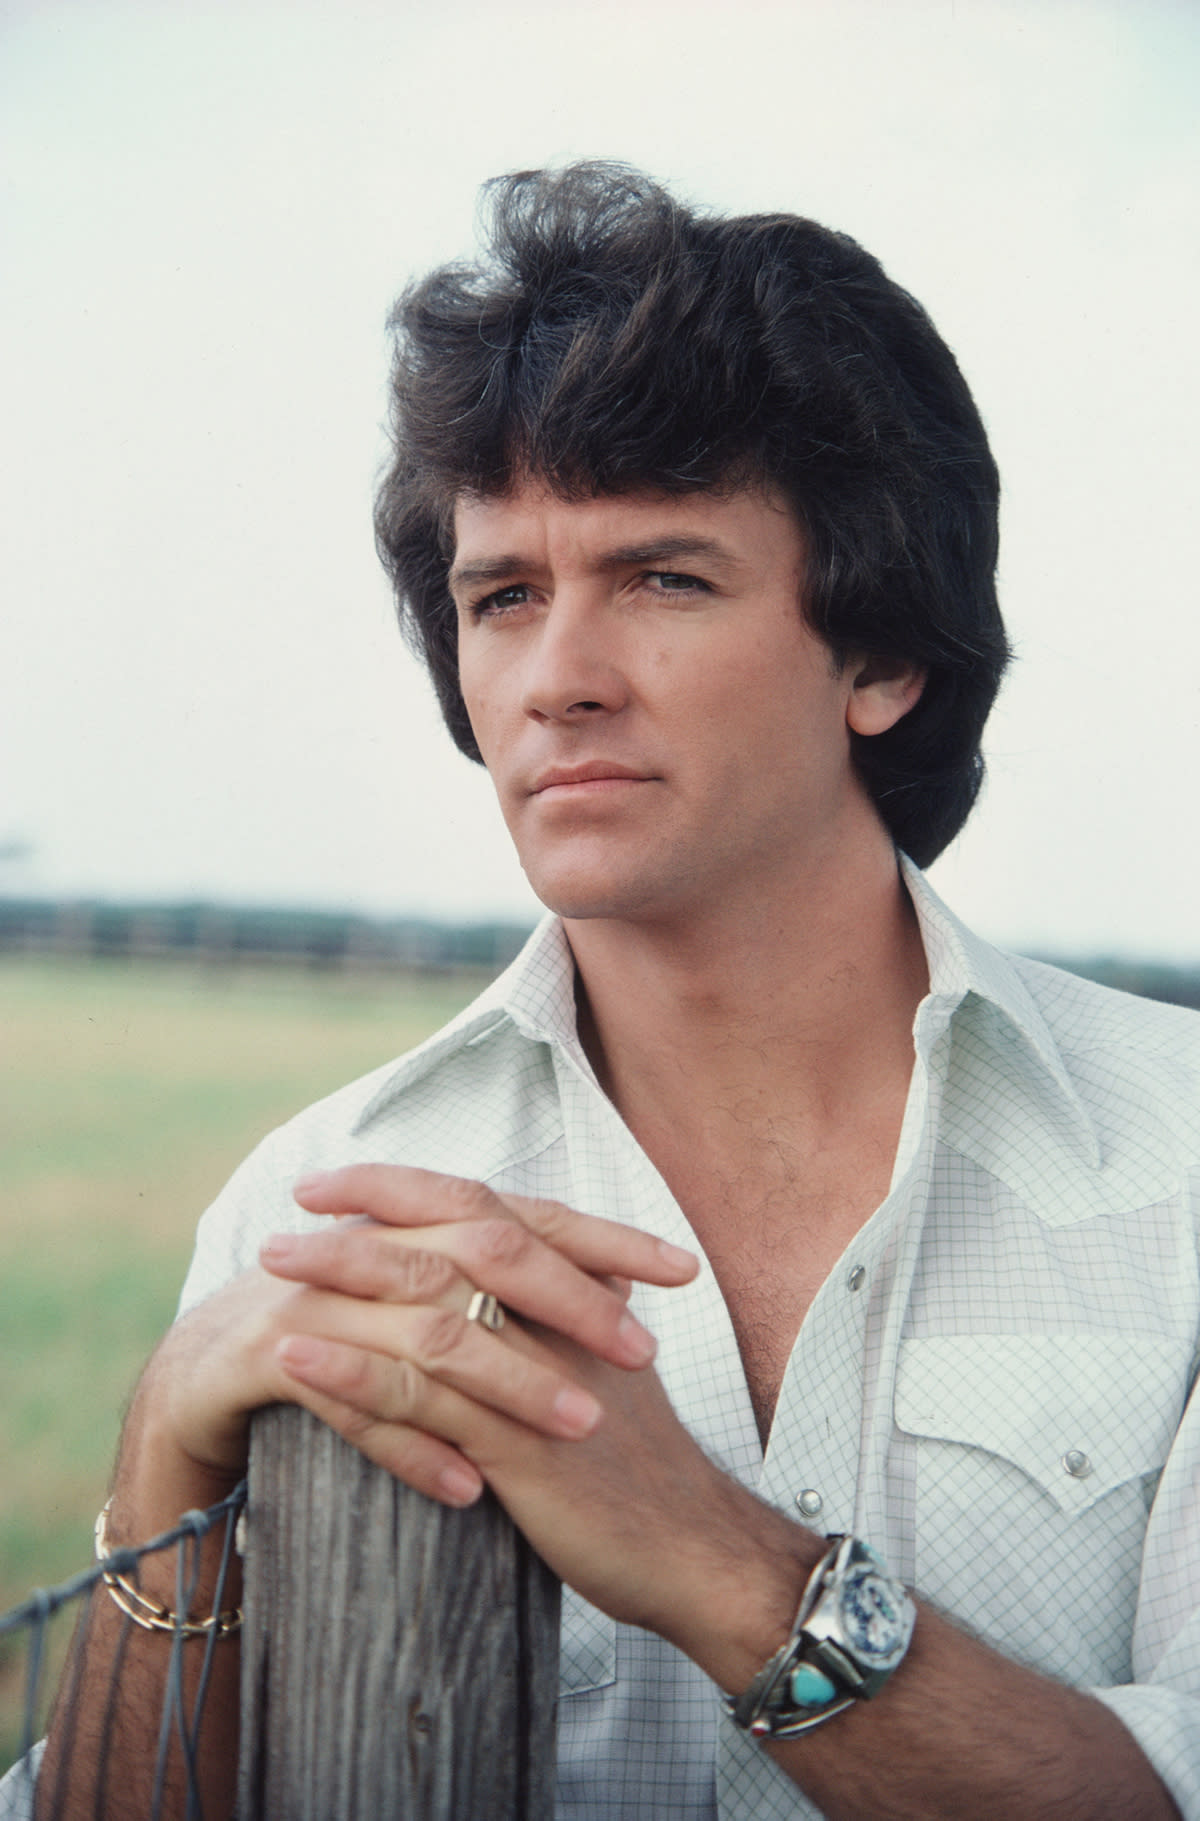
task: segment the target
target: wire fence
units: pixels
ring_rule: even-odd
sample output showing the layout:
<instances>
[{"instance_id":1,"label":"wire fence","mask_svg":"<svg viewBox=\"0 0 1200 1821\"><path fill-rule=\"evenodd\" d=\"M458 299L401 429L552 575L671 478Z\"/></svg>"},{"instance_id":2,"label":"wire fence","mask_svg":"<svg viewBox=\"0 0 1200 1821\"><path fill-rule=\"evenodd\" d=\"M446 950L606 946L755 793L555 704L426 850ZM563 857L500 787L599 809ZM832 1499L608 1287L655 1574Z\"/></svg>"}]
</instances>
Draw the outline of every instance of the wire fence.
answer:
<instances>
[{"instance_id":1,"label":"wire fence","mask_svg":"<svg viewBox=\"0 0 1200 1821\"><path fill-rule=\"evenodd\" d=\"M151 1801L146 1821L158 1821L162 1814L168 1762L173 1742L178 1745L186 1776L186 1815L189 1821L202 1821L195 1771L197 1745L209 1685L213 1655L222 1631L217 1621L224 1608L224 1595L236 1542L237 1525L246 1504L245 1481L224 1500L205 1511L186 1512L175 1527L140 1545L117 1549L56 1587L39 1589L0 1618L0 1652L6 1661L24 1652L22 1709L14 1765L0 1783L0 1821L32 1821L39 1757L38 1743L54 1698L49 1672L51 1622L68 1608L79 1614L74 1638L58 1684L58 1723L63 1760L70 1761L92 1596L101 1584L118 1595L125 1618L107 1693L110 1717L114 1710L121 1665L132 1627L146 1621L134 1617L137 1606L152 1607L136 1592L140 1565L147 1557L178 1546L174 1614L192 1614L199 1584L202 1539L221 1524L225 1530L199 1681L189 1702L184 1693L184 1645L190 1635L179 1619L170 1630L170 1653L163 1691ZM101 1760L94 1766L95 1814L102 1817L106 1810L108 1725L99 1745ZM39 1791L38 1821L49 1821L60 1812L52 1789Z\"/></svg>"}]
</instances>

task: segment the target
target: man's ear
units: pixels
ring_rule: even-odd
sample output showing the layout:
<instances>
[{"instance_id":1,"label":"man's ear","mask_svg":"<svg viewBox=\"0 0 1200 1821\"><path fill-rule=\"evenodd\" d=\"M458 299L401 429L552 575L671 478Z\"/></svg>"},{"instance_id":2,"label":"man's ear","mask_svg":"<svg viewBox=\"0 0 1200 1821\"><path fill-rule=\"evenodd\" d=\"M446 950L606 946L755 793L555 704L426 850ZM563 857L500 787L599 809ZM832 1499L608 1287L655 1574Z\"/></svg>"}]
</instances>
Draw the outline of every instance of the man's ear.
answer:
<instances>
[{"instance_id":1,"label":"man's ear","mask_svg":"<svg viewBox=\"0 0 1200 1821\"><path fill-rule=\"evenodd\" d=\"M852 657L845 666L851 682L846 709L847 724L852 731L862 735L877 735L890 729L916 704L923 690L927 674L925 668L900 657L873 655Z\"/></svg>"}]
</instances>

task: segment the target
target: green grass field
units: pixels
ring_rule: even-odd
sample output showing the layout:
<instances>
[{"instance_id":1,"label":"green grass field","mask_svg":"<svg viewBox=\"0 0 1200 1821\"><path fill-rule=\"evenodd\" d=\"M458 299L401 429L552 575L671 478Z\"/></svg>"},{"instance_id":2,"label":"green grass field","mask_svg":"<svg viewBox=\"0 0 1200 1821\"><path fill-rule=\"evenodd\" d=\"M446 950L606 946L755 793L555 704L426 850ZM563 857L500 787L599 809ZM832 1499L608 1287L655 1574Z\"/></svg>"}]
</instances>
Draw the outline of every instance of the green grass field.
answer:
<instances>
[{"instance_id":1,"label":"green grass field","mask_svg":"<svg viewBox=\"0 0 1200 1821\"><path fill-rule=\"evenodd\" d=\"M197 1217L242 1156L262 1134L305 1104L414 1044L474 995L481 981L204 969L168 964L5 961L0 962L0 1612L84 1566L90 1557L92 1521L104 1497L123 1408L144 1360L172 1316ZM0 1660L0 1708L12 1709L20 1665L11 1646ZM0 1767L6 1762L12 1720L0 1711Z\"/></svg>"}]
</instances>

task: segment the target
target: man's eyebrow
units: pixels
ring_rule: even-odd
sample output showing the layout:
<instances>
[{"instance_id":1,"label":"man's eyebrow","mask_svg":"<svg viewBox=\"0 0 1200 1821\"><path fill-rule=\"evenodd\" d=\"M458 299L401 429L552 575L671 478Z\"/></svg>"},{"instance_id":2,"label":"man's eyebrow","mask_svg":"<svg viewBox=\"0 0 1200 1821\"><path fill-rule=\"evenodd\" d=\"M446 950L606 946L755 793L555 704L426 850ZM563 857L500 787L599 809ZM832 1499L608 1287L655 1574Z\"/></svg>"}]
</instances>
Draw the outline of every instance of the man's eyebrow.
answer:
<instances>
[{"instance_id":1,"label":"man's eyebrow","mask_svg":"<svg viewBox=\"0 0 1200 1821\"><path fill-rule=\"evenodd\" d=\"M736 567L741 561L730 548L716 539L694 534L670 534L644 543L622 546L605 553L600 560L602 568L647 565L661 568L672 562L694 558Z\"/></svg>"},{"instance_id":2,"label":"man's eyebrow","mask_svg":"<svg viewBox=\"0 0 1200 1821\"><path fill-rule=\"evenodd\" d=\"M715 539L695 534L668 534L642 543L619 546L600 554L595 566L602 570L641 566L663 567L682 560L695 559L720 563L728 567L739 567L742 562L728 546ZM534 560L516 554L506 554L494 558L452 566L448 576L451 591L504 580L523 571L531 571L539 566Z\"/></svg>"},{"instance_id":3,"label":"man's eyebrow","mask_svg":"<svg viewBox=\"0 0 1200 1821\"><path fill-rule=\"evenodd\" d=\"M460 588L470 588L483 583L501 581L524 569L532 567L528 560L517 555L503 555L493 559L460 565L456 564L450 569L447 579L451 591Z\"/></svg>"}]
</instances>

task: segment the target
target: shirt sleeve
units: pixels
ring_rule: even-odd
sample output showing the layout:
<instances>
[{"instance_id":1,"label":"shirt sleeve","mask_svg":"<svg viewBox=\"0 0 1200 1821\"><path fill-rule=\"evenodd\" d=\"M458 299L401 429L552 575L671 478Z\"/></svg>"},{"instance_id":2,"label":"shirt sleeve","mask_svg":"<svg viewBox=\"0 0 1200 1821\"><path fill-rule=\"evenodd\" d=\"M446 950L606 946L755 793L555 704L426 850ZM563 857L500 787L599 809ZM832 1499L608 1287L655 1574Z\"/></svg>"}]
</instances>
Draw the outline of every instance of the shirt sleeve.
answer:
<instances>
[{"instance_id":1,"label":"shirt sleeve","mask_svg":"<svg viewBox=\"0 0 1200 1821\"><path fill-rule=\"evenodd\" d=\"M0 1780L0 1821L34 1821L34 1807L37 1778L46 1741L40 1741L23 1757L16 1762Z\"/></svg>"},{"instance_id":2,"label":"shirt sleeve","mask_svg":"<svg viewBox=\"0 0 1200 1821\"><path fill-rule=\"evenodd\" d=\"M1186 1821L1200 1821L1200 1391L1193 1391L1159 1484L1147 1530L1133 1646L1133 1683L1092 1690L1134 1734Z\"/></svg>"},{"instance_id":3,"label":"shirt sleeve","mask_svg":"<svg viewBox=\"0 0 1200 1821\"><path fill-rule=\"evenodd\" d=\"M239 1273L255 1264L261 1242L274 1231L305 1232L320 1230L328 1222L299 1208L292 1195L295 1182L304 1174L361 1161L401 1160L401 1155L378 1122L360 1131L361 1118L377 1090L393 1076L399 1065L394 1060L327 1096L266 1136L238 1168L199 1221L192 1261L182 1289L177 1315L185 1313Z\"/></svg>"},{"instance_id":4,"label":"shirt sleeve","mask_svg":"<svg viewBox=\"0 0 1200 1821\"><path fill-rule=\"evenodd\" d=\"M310 1159L292 1127L286 1126L271 1135L246 1158L199 1220L192 1259L181 1291L177 1315L184 1314L257 1261L258 1248L269 1234L284 1230L296 1232L314 1231L327 1222L299 1208L292 1195L292 1186L306 1168L316 1168L327 1156Z\"/></svg>"}]
</instances>

